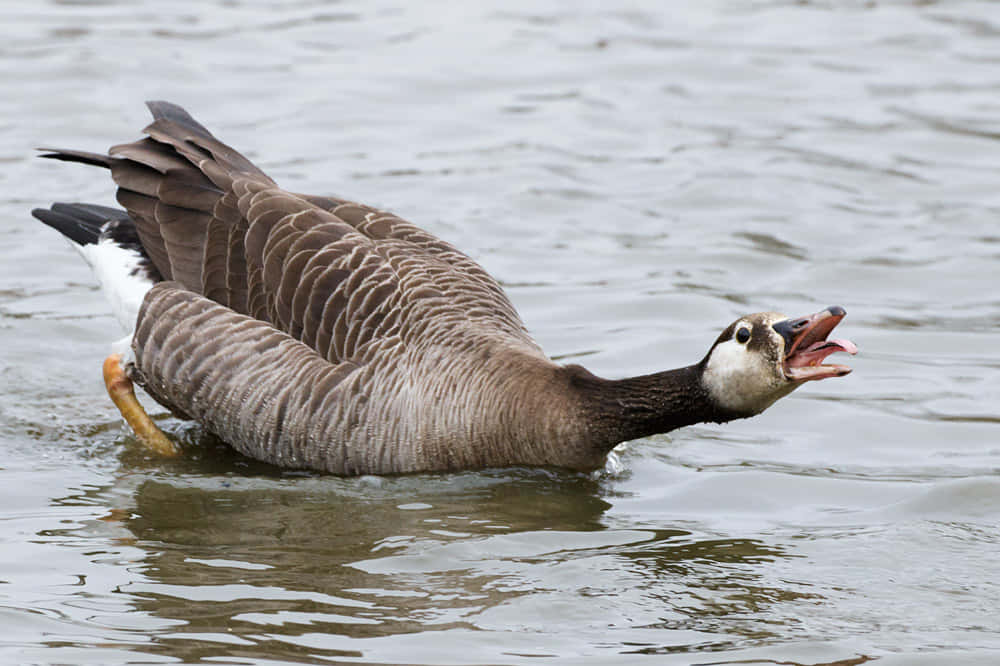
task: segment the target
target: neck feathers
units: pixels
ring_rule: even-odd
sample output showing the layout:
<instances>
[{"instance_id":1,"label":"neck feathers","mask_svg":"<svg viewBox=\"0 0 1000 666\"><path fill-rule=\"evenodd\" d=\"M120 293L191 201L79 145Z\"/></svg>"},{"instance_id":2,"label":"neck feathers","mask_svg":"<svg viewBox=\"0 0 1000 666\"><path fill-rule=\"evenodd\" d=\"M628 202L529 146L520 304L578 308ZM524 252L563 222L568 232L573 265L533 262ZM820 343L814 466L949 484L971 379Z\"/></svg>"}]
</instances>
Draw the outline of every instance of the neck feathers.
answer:
<instances>
[{"instance_id":1,"label":"neck feathers","mask_svg":"<svg viewBox=\"0 0 1000 666\"><path fill-rule=\"evenodd\" d=\"M619 380L608 380L597 377L580 366L567 367L572 385L582 400L584 411L597 446L606 452L621 442L670 431L700 422L725 422L739 417L717 405L702 382L702 364Z\"/></svg>"}]
</instances>

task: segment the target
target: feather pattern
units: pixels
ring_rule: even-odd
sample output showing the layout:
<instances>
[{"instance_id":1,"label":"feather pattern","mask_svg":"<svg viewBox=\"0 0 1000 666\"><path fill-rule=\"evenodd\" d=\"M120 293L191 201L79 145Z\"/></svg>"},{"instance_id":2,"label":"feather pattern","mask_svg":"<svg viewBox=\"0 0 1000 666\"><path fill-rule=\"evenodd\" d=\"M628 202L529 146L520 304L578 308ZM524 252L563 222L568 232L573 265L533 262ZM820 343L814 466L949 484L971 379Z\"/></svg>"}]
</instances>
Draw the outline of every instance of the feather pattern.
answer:
<instances>
[{"instance_id":1,"label":"feather pattern","mask_svg":"<svg viewBox=\"0 0 1000 666\"><path fill-rule=\"evenodd\" d=\"M246 455L287 467L307 467L344 475L477 468L507 464L566 465L565 451L541 443L568 439L575 431L557 419L544 424L526 419L518 405L560 382L555 373L526 374L496 343L483 345L469 338L457 347L442 347L426 335L411 347L399 336L376 336L361 344L346 340L327 356L343 354L342 359L332 363L311 347L263 321L238 313L167 281L156 285L147 296L134 337L136 361L131 373L151 395L181 415L196 419ZM582 446L578 463L590 467L604 454Z\"/></svg>"},{"instance_id":2,"label":"feather pattern","mask_svg":"<svg viewBox=\"0 0 1000 666\"><path fill-rule=\"evenodd\" d=\"M126 331L132 332L146 292L162 279L143 248L134 225L126 212L113 208L90 204L55 203L48 209L36 209L32 211L35 217L63 234L91 267L116 317ZM120 343L126 350L131 340L127 338Z\"/></svg>"},{"instance_id":3,"label":"feather pattern","mask_svg":"<svg viewBox=\"0 0 1000 666\"><path fill-rule=\"evenodd\" d=\"M180 107L166 102L149 102L154 118L142 139L111 148L108 155L71 150L50 150L42 156L107 168L118 187L117 198L126 211L82 204L59 204L33 214L74 241L96 271L125 326L134 325L127 373L176 414L196 419L244 454L287 467L307 467L346 475L465 469L522 464L594 469L617 443L705 421L722 422L755 415L806 381L848 374L849 367L818 364L833 351L857 352L852 342L825 338L846 313L839 305L794 321L771 311L741 317L721 334L701 363L623 380L600 379L579 366L559 366L548 359L530 336L499 284L466 254L391 213L336 197L294 194L281 188L241 154L219 141Z\"/></svg>"},{"instance_id":4,"label":"feather pattern","mask_svg":"<svg viewBox=\"0 0 1000 666\"><path fill-rule=\"evenodd\" d=\"M155 117L143 139L111 148L108 156L54 150L45 156L108 167L118 187L117 198L133 221L144 249L165 280L150 290L140 311L133 339L135 379L170 410L194 418L247 455L285 466L314 468L345 474L467 468L515 463L593 466L606 451L580 444L574 458L540 445L555 438L584 441L578 425L572 419L528 420L519 406L549 392L564 401L556 387L568 380L533 341L499 284L468 256L436 237L390 213L338 198L299 195L283 190L239 153L217 140L181 108L163 101L148 104Z\"/></svg>"}]
</instances>

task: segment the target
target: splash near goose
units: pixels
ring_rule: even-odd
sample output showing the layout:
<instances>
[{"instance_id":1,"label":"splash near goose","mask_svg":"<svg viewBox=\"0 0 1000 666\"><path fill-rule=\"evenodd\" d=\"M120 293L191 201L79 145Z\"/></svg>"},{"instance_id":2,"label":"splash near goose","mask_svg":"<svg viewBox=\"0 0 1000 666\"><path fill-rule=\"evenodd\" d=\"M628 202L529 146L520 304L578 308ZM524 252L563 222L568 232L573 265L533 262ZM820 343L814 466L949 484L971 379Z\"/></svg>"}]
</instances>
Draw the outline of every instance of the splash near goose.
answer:
<instances>
[{"instance_id":1,"label":"splash near goose","mask_svg":"<svg viewBox=\"0 0 1000 666\"><path fill-rule=\"evenodd\" d=\"M342 475L398 473L524 465L592 469L603 465L609 451L621 442L701 422L723 422L755 415L806 382L849 374L848 366L823 363L833 352L857 353L852 342L827 337L847 313L837 305L796 320L771 312L744 316L725 329L698 364L618 381L599 378L578 365L561 366L548 359L531 337L499 284L463 252L393 214L335 197L286 192L242 155L221 142L180 107L166 102L149 102L154 119L141 140L112 147L106 155L72 150L48 150L43 157L109 168L123 210L83 204L55 204L32 214L70 239L93 268L128 335L104 364L109 393L140 440L162 454L175 454L178 448L147 417L132 392L133 380L176 415L195 420L246 455L284 467L316 469Z\"/></svg>"}]
</instances>

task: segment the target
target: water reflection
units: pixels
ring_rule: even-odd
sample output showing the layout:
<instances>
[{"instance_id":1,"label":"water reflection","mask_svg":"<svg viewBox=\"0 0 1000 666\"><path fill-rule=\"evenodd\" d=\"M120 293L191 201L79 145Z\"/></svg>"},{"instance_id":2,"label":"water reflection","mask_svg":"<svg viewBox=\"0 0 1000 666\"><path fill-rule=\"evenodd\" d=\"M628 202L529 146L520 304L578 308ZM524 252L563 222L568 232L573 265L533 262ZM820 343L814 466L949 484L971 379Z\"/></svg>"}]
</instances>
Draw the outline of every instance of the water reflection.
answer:
<instances>
[{"instance_id":1,"label":"water reflection","mask_svg":"<svg viewBox=\"0 0 1000 666\"><path fill-rule=\"evenodd\" d=\"M654 653L725 649L770 643L784 628L775 607L812 596L787 582L775 584L767 573L772 561L790 556L783 545L703 533L690 524L614 529L605 514L615 493L613 482L575 474L516 469L471 474L357 479L288 475L209 447L199 459L176 463L189 469L151 468L133 452L123 456L118 485L92 489L60 502L108 505L107 525L120 531L119 543L143 554L132 564L133 580L119 587L142 615L160 620L154 641L141 649L187 661L241 654L299 661L366 656L386 638L446 631L451 637L489 633L502 645L526 635L548 634L545 644L564 655L584 644L613 652ZM107 539L107 531L90 527L72 532L78 537ZM552 645L556 635L567 643L563 652Z\"/></svg>"}]
</instances>

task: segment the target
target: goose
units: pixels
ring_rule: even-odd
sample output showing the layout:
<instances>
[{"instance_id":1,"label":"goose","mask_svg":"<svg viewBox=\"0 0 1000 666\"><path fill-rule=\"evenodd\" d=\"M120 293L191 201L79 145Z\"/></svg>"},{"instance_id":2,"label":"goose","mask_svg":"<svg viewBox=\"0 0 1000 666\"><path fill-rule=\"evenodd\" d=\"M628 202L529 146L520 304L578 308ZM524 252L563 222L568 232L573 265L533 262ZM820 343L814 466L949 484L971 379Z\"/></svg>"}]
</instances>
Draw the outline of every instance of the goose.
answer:
<instances>
[{"instance_id":1,"label":"goose","mask_svg":"<svg viewBox=\"0 0 1000 666\"><path fill-rule=\"evenodd\" d=\"M857 353L852 341L827 337L847 313L837 305L797 319L772 311L741 316L724 329L700 361L688 366L625 379L604 379L575 364L561 365L549 359L531 336L499 283L463 252L396 215L339 197L296 194L283 189L246 158L219 140L180 106L157 100L146 104L154 117L140 140L111 147L107 153L42 148L43 157L110 169L120 208L60 202L32 214L67 237L89 264L127 334L103 363L107 391L138 439L160 455L176 455L180 449L152 422L134 396L133 382L178 417L194 420L245 455L286 468L306 468L339 475L390 474L533 465L592 471L603 466L610 451L620 443L702 422L721 423L754 416L807 382L847 375L850 367L822 362L833 352Z\"/></svg>"}]
</instances>

